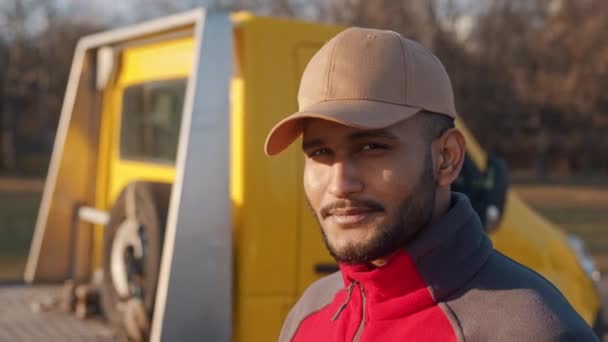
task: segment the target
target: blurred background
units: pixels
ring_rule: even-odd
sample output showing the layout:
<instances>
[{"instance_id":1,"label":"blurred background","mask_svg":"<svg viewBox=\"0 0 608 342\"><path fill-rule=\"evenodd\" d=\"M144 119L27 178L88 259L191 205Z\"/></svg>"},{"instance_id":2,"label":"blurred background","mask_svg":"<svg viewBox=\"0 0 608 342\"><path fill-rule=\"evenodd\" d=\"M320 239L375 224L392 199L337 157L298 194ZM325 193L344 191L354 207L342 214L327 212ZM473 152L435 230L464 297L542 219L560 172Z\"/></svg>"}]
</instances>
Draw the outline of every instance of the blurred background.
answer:
<instances>
[{"instance_id":1,"label":"blurred background","mask_svg":"<svg viewBox=\"0 0 608 342\"><path fill-rule=\"evenodd\" d=\"M199 6L229 10L247 10L258 14L291 17L314 21L392 29L421 42L440 57L452 78L459 113L487 152L504 157L509 165L511 184L527 202L563 229L581 236L603 272L608 272L608 91L608 2L601 0L564 1L560 0L414 0L404 1L382 0L220 0L214 1L172 0L4 0L0 2L0 282L21 282L52 147L74 49L79 37L90 33L182 11Z\"/></svg>"},{"instance_id":2,"label":"blurred background","mask_svg":"<svg viewBox=\"0 0 608 342\"><path fill-rule=\"evenodd\" d=\"M458 111L485 149L506 159L510 169L511 181L527 201L554 222L583 237L602 270L608 271L608 85L608 2L601 0L567 1L557 0L503 0L487 1L453 0L368 1L358 0L220 0L214 1L180 0L124 0L119 2L98 0L2 0L0 7L0 280L15 281L20 279L30 241L55 134L75 44L82 35L202 6L231 10L246 10L261 14L294 17L316 21L392 29L421 42L433 50L445 64L452 78Z\"/></svg>"}]
</instances>

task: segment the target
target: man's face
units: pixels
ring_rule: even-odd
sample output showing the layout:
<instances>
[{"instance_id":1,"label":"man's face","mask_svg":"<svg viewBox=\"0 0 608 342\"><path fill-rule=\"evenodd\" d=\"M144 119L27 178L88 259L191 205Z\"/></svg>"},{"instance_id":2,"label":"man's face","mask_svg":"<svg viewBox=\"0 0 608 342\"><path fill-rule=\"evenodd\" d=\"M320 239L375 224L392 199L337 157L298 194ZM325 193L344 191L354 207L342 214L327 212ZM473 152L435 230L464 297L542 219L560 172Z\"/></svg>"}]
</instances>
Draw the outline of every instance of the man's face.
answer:
<instances>
[{"instance_id":1,"label":"man's face","mask_svg":"<svg viewBox=\"0 0 608 342\"><path fill-rule=\"evenodd\" d=\"M367 263L389 255L406 244L423 227L428 224L433 214L436 188L431 150L415 119L406 120L382 130L363 130L320 119L311 119L306 122L303 134L303 148L305 155L304 186L309 205L320 226L326 246L337 261L348 263Z\"/></svg>"}]
</instances>

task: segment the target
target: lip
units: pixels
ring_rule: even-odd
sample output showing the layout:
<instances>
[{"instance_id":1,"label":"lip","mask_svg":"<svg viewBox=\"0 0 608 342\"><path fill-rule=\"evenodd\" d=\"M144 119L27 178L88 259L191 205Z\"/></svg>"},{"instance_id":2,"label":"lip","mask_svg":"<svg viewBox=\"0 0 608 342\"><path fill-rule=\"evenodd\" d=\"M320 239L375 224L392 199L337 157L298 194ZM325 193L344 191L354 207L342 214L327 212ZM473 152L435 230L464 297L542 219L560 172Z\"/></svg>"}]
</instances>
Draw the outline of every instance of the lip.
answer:
<instances>
[{"instance_id":1,"label":"lip","mask_svg":"<svg viewBox=\"0 0 608 342\"><path fill-rule=\"evenodd\" d=\"M328 218L338 225L347 228L353 227L361 224L370 219L374 216L379 212L365 209L347 209L333 212Z\"/></svg>"}]
</instances>

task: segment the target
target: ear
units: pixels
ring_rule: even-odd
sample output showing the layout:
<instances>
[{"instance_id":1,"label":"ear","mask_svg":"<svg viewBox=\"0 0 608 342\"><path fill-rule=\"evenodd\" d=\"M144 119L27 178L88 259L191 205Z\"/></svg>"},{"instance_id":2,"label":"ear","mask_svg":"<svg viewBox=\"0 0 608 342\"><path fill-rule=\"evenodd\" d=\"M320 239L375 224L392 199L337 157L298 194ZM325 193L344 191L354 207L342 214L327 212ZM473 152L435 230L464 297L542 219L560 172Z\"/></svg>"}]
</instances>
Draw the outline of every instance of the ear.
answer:
<instances>
[{"instance_id":1,"label":"ear","mask_svg":"<svg viewBox=\"0 0 608 342\"><path fill-rule=\"evenodd\" d=\"M462 167L465 158L466 148L466 143L463 135L457 128L452 128L443 133L433 144L433 146L436 158L436 182L439 187L449 187L458 176Z\"/></svg>"}]
</instances>

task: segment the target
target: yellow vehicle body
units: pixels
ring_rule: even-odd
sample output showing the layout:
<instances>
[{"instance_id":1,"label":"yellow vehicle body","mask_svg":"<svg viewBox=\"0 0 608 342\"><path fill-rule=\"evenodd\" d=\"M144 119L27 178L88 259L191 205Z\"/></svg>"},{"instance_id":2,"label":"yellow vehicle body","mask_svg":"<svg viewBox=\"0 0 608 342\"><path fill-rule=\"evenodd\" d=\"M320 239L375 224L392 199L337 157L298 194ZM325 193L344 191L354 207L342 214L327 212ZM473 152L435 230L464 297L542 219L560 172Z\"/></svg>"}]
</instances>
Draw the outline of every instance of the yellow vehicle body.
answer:
<instances>
[{"instance_id":1,"label":"yellow vehicle body","mask_svg":"<svg viewBox=\"0 0 608 342\"><path fill-rule=\"evenodd\" d=\"M307 207L301 183L304 157L296 144L277 157L267 158L263 151L263 144L267 133L274 123L297 109L296 96L300 77L309 59L330 38L340 31L342 27L254 16L246 13L232 14L234 29L234 75L231 82L230 145L230 196L232 203L234 250L234 291L233 340L238 341L268 341L277 340L282 322L288 311L309 284L323 276L318 266L332 265L333 261L323 245L315 222ZM99 209L110 209L121 191L130 183L138 181L172 183L176 174L172 163L122 158L121 153L121 119L124 94L129 87L152 82L185 79L192 70L195 44L193 37L185 35L174 39L152 40L125 46L117 57L119 67L103 92L98 152L95 205ZM500 226L491 237L498 250L543 275L557 286L586 321L591 325L600 308L599 299L593 283L581 268L562 231L533 211L513 191L509 191L505 210ZM459 121L458 126L466 135L468 146L467 153L481 171L485 168L486 155L464 124ZM100 268L102 259L103 226L96 226L93 235L91 269Z\"/></svg>"}]
</instances>

